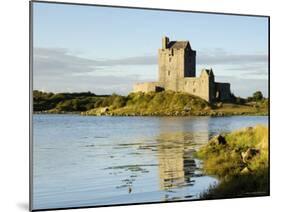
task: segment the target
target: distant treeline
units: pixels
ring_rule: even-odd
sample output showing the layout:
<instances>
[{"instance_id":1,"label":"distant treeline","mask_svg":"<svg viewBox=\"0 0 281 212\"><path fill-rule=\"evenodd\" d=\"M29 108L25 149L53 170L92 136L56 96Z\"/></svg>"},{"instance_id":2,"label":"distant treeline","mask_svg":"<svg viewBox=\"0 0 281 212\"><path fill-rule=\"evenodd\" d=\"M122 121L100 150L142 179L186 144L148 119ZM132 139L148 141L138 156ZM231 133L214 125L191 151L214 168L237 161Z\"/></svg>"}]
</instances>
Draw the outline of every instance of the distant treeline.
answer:
<instances>
[{"instance_id":1,"label":"distant treeline","mask_svg":"<svg viewBox=\"0 0 281 212\"><path fill-rule=\"evenodd\" d=\"M267 98L264 97L261 91L257 91L253 93L253 95L246 98L236 97L234 97L235 101L235 103L242 104L249 102L253 102L254 100L254 102L267 101Z\"/></svg>"},{"instance_id":2,"label":"distant treeline","mask_svg":"<svg viewBox=\"0 0 281 212\"><path fill-rule=\"evenodd\" d=\"M91 109L95 107L99 107L102 105L103 101L109 95L97 95L93 93L89 92L71 93L56 93L56 94L49 92L44 92L36 90L34 90L33 93L33 105L34 111L46 111L50 110L55 109L59 111L73 112L74 111L85 111Z\"/></svg>"}]
</instances>

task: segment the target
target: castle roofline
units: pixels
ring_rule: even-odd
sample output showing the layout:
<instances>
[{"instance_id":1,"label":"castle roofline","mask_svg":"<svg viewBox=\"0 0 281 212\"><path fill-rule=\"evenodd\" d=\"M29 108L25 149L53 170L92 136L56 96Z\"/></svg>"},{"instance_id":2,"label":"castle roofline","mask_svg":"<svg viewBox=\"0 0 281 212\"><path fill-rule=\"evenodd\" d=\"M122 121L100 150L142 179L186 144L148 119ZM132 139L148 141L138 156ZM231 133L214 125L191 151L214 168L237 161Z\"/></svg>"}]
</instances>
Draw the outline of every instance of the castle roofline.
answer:
<instances>
[{"instance_id":1,"label":"castle roofline","mask_svg":"<svg viewBox=\"0 0 281 212\"><path fill-rule=\"evenodd\" d=\"M184 41L171 41L170 42L169 37L164 36L162 39L162 49L183 49L193 51L191 47L190 42L188 40Z\"/></svg>"},{"instance_id":2,"label":"castle roofline","mask_svg":"<svg viewBox=\"0 0 281 212\"><path fill-rule=\"evenodd\" d=\"M192 50L191 46L189 41L170 41L169 43L168 41L167 48L172 49L185 49Z\"/></svg>"},{"instance_id":3,"label":"castle roofline","mask_svg":"<svg viewBox=\"0 0 281 212\"><path fill-rule=\"evenodd\" d=\"M214 76L213 70L211 69L202 69L201 74L205 73L210 76Z\"/></svg>"}]
</instances>

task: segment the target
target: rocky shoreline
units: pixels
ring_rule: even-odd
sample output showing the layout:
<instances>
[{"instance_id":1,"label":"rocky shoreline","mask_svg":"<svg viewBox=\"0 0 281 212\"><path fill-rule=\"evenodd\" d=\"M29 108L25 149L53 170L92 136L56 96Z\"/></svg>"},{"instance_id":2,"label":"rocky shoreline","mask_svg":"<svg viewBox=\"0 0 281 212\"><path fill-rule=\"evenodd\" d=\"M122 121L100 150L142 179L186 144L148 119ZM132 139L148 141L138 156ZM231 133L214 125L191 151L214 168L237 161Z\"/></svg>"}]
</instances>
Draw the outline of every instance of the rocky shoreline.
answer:
<instances>
[{"instance_id":1,"label":"rocky shoreline","mask_svg":"<svg viewBox=\"0 0 281 212\"><path fill-rule=\"evenodd\" d=\"M107 107L103 107L105 108L101 108L94 110L82 112L80 113L81 115L92 116L210 116L214 117L233 116L243 116L241 115L250 116L267 116L269 112L262 111L257 112L253 111L249 112L245 111L230 111L232 112L218 111L209 109L200 111L185 110L179 111L181 110L174 111L164 112L166 111L146 112L131 112L111 110Z\"/></svg>"},{"instance_id":2,"label":"rocky shoreline","mask_svg":"<svg viewBox=\"0 0 281 212\"><path fill-rule=\"evenodd\" d=\"M203 112L189 113L176 111L175 113L156 113L158 112L152 113L121 113L123 114L117 113L112 112L114 113L109 112L103 113L90 114L86 112L68 112L62 111L58 112L40 111L36 111L32 113L35 114L63 114L68 115L66 114L72 115L72 114L76 115L89 116L155 116L157 117L162 116L166 117L164 116L170 117L168 116L175 117L195 116L207 116L216 117L235 116L268 116L268 112L256 113L234 112L230 113L217 112L215 111L211 112L207 112L201 111Z\"/></svg>"}]
</instances>

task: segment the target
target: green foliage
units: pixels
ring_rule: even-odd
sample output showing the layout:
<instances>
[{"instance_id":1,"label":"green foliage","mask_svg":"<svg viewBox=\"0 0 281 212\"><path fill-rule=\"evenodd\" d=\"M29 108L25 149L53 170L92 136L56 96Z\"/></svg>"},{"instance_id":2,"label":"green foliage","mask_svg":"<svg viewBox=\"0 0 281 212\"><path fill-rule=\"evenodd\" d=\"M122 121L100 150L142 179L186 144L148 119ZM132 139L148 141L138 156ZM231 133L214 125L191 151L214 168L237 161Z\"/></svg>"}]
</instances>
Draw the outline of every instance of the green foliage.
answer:
<instances>
[{"instance_id":1,"label":"green foliage","mask_svg":"<svg viewBox=\"0 0 281 212\"><path fill-rule=\"evenodd\" d=\"M34 92L33 90L33 96L34 110L36 111L40 111L52 109L55 105L56 103L52 101L47 101L50 99L55 95L52 93L47 93L35 90Z\"/></svg>"},{"instance_id":2,"label":"green foliage","mask_svg":"<svg viewBox=\"0 0 281 212\"><path fill-rule=\"evenodd\" d=\"M103 100L102 99L98 99L94 104L94 108L97 108L102 106Z\"/></svg>"},{"instance_id":3,"label":"green foliage","mask_svg":"<svg viewBox=\"0 0 281 212\"><path fill-rule=\"evenodd\" d=\"M255 101L259 101L263 99L263 95L261 91L255 91L257 92L253 93L253 100Z\"/></svg>"},{"instance_id":4,"label":"green foliage","mask_svg":"<svg viewBox=\"0 0 281 212\"><path fill-rule=\"evenodd\" d=\"M199 97L183 92L166 91L145 93L141 92L135 93L131 93L127 96L123 96L115 94L104 96L106 95L99 96L89 92L75 93L48 93L35 90L33 93L34 111L58 113L65 112L86 112L87 115L100 115L98 108L108 108L103 115L111 114L112 115L162 115L167 116L206 115L216 116L233 115L257 114L262 115L268 113L268 99L263 99L257 102L247 103L243 104L244 99L237 97L237 103L223 103L221 107L215 107Z\"/></svg>"},{"instance_id":5,"label":"green foliage","mask_svg":"<svg viewBox=\"0 0 281 212\"><path fill-rule=\"evenodd\" d=\"M125 106L127 102L127 98L126 97L115 94L108 96L98 96L94 94L89 92L75 93L58 93L56 94L43 92L35 90L33 93L34 111L67 112L79 112L93 110L91 109L102 107L110 107L114 109L117 109Z\"/></svg>"},{"instance_id":6,"label":"green foliage","mask_svg":"<svg viewBox=\"0 0 281 212\"><path fill-rule=\"evenodd\" d=\"M230 177L223 180L217 185L212 186L206 191L200 195L200 199L207 199L228 198L239 197L256 196L260 196L269 195L269 177L268 168L261 168L254 173L247 173Z\"/></svg>"},{"instance_id":7,"label":"green foliage","mask_svg":"<svg viewBox=\"0 0 281 212\"><path fill-rule=\"evenodd\" d=\"M254 92L252 96L248 97L247 100L249 102L256 101L254 102L259 102L265 100L265 97L264 99L263 95L261 91L258 91Z\"/></svg>"},{"instance_id":8,"label":"green foliage","mask_svg":"<svg viewBox=\"0 0 281 212\"><path fill-rule=\"evenodd\" d=\"M202 194L202 198L216 198L237 195L243 195L250 192L259 192L266 193L268 190L268 128L264 126L256 126L247 128L224 135L227 143L224 145L215 144L213 140L199 150L196 154L196 156L204 161L203 167L205 172L209 174L218 176L222 182L218 186L212 187L206 192ZM260 153L249 160L244 162L241 155L246 152L249 148L259 149ZM246 168L248 172L242 172Z\"/></svg>"},{"instance_id":9,"label":"green foliage","mask_svg":"<svg viewBox=\"0 0 281 212\"><path fill-rule=\"evenodd\" d=\"M33 107L34 111L53 111L51 110L58 112L76 112L89 110L95 107L95 105L97 101L103 101L101 100L107 97L105 96L98 96L94 94L89 92L73 93L57 93L57 94L38 91L36 90L34 91L33 92Z\"/></svg>"},{"instance_id":10,"label":"green foliage","mask_svg":"<svg viewBox=\"0 0 281 212\"><path fill-rule=\"evenodd\" d=\"M112 105L114 109L124 107L126 104L126 97L120 96L115 96L114 100L113 101Z\"/></svg>"}]
</instances>

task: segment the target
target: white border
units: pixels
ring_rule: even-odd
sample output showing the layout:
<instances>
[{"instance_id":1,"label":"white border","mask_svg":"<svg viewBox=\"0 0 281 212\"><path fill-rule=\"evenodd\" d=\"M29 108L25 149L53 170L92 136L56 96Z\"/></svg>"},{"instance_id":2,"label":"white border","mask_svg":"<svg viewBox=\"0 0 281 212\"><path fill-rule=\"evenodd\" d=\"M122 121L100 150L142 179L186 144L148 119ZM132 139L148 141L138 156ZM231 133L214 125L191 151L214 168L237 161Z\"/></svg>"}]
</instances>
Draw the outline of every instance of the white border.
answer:
<instances>
[{"instance_id":1,"label":"white border","mask_svg":"<svg viewBox=\"0 0 281 212\"><path fill-rule=\"evenodd\" d=\"M29 116L28 112L29 104L28 96L29 88L29 73L28 69L29 63L28 56L29 38L28 34L29 30L29 2L25 0L1 1L0 13L1 33L0 45L1 59L1 75L0 79L1 97L0 105L1 117L0 139L1 143L0 154L1 175L0 186L1 202L0 207L0 211L27 211L28 203L28 144L29 128L28 124ZM280 29L280 8L278 1L270 0L265 1L257 0L237 0L233 1L225 0L140 0L133 1L127 0L85 0L81 1L75 0L72 2L99 4L109 4L125 6L147 7L203 11L220 12L241 13L263 15L271 15L271 83L270 87L271 97L271 197L254 198L223 200L147 205L70 210L67 211L120 211L125 212L149 210L173 211L228 211L230 212L259 210L263 211L273 209L279 206L280 192L280 158L281 140L278 133L280 123L279 119L280 115L280 86L281 73L279 61L280 56L280 40L281 36Z\"/></svg>"}]
</instances>

